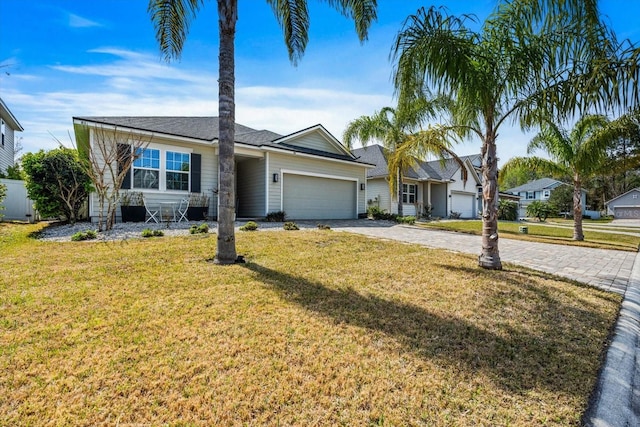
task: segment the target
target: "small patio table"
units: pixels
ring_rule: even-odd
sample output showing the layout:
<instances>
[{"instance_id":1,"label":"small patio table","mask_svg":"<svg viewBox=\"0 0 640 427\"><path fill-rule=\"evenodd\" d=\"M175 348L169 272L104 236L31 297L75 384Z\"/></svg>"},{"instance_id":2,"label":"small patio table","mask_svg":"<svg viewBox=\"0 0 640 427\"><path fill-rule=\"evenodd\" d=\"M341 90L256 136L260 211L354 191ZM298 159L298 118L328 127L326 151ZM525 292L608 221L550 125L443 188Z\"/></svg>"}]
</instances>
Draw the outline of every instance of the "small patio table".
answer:
<instances>
[{"instance_id":1,"label":"small patio table","mask_svg":"<svg viewBox=\"0 0 640 427\"><path fill-rule=\"evenodd\" d=\"M159 202L159 208L160 206L159 213L160 219L161 221L165 220L165 217L168 217L169 212L166 211L170 210L170 217L173 222L176 222L177 218L176 217L176 208L178 203L176 202Z\"/></svg>"}]
</instances>

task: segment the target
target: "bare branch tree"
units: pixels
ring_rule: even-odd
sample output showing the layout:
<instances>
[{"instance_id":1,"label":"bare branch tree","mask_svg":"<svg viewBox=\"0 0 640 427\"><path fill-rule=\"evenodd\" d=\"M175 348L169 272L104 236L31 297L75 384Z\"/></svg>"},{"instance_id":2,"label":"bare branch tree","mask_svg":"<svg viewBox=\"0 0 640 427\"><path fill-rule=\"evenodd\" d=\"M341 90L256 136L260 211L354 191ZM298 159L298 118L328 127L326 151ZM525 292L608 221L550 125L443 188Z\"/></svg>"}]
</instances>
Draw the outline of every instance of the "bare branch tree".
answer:
<instances>
[{"instance_id":1,"label":"bare branch tree","mask_svg":"<svg viewBox=\"0 0 640 427\"><path fill-rule=\"evenodd\" d=\"M153 136L146 137L130 132L125 132L114 126L89 126L85 124L74 124L77 146L85 168L93 184L98 201L98 231L107 230L112 229L115 219L116 208L120 197L120 190L127 175L131 169L132 164L139 156L140 151L148 147Z\"/></svg>"}]
</instances>

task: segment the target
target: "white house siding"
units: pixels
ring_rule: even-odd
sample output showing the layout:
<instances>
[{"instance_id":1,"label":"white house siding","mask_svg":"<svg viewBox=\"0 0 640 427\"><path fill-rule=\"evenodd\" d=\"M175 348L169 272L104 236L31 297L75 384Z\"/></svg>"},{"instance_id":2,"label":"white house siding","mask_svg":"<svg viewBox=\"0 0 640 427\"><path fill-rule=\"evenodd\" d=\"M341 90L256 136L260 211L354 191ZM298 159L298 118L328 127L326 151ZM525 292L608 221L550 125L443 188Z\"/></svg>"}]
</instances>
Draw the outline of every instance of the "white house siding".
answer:
<instances>
[{"instance_id":1,"label":"white house siding","mask_svg":"<svg viewBox=\"0 0 640 427\"><path fill-rule=\"evenodd\" d=\"M366 182L366 170L363 166L340 161L334 161L325 158L319 159L304 155L275 152L268 153L268 170L265 176L270 177L268 183L268 200L267 213L283 210L282 185L282 176L284 171L294 172L303 175L330 178L339 178L345 180L350 180L356 183L357 193L357 214L364 214L366 211L366 206L365 191L360 190L360 184ZM273 174L278 174L279 178L278 182L273 182L272 178Z\"/></svg>"},{"instance_id":2,"label":"white house siding","mask_svg":"<svg viewBox=\"0 0 640 427\"><path fill-rule=\"evenodd\" d=\"M0 146L0 172L6 172L7 168L14 165L14 131L5 121L5 139L4 146Z\"/></svg>"},{"instance_id":3,"label":"white house siding","mask_svg":"<svg viewBox=\"0 0 640 427\"><path fill-rule=\"evenodd\" d=\"M367 202L369 206L376 206L386 212L391 212L391 200L388 183L385 178L378 178L374 179L367 180L366 192ZM368 203L371 199L371 204Z\"/></svg>"},{"instance_id":4,"label":"white house siding","mask_svg":"<svg viewBox=\"0 0 640 427\"><path fill-rule=\"evenodd\" d=\"M175 150L190 153L201 154L201 192L210 197L210 210L209 215L215 215L216 210L215 208L216 200L214 196L214 189L217 189L218 175L218 163L215 148L211 145L187 143L170 139L154 137L149 145L149 148L161 149L161 166L164 162L164 152L167 150ZM189 196L189 192L181 191L144 190L133 188L130 191L143 191L145 199L148 204L157 208L160 202L179 202L181 199ZM99 206L97 194L92 193L90 200L90 205L89 214L93 221L97 220ZM91 143L93 147L95 135L93 129L91 129ZM116 210L116 220L119 221L121 213L119 207ZM122 139L119 140L124 143L128 134L123 134Z\"/></svg>"},{"instance_id":5,"label":"white house siding","mask_svg":"<svg viewBox=\"0 0 640 427\"><path fill-rule=\"evenodd\" d=\"M241 159L237 158L238 162L236 171L237 189L236 193L238 210L237 211L237 216L242 217L261 217L265 215L265 159Z\"/></svg>"},{"instance_id":6,"label":"white house siding","mask_svg":"<svg viewBox=\"0 0 640 427\"><path fill-rule=\"evenodd\" d=\"M345 153L334 146L336 145L330 143L327 139L323 137L320 133L315 132L297 138L291 141L286 141L286 143L292 145L321 151L330 152L335 154L339 154L343 155Z\"/></svg>"}]
</instances>

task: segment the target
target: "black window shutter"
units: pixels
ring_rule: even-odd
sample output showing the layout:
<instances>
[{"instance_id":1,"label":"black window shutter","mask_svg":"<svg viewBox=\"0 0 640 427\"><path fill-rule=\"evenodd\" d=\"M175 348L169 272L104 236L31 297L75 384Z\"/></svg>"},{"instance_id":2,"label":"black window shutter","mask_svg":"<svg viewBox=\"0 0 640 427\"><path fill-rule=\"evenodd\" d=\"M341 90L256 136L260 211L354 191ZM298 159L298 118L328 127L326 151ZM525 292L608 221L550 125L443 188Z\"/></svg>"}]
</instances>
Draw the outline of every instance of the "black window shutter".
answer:
<instances>
[{"instance_id":1,"label":"black window shutter","mask_svg":"<svg viewBox=\"0 0 640 427\"><path fill-rule=\"evenodd\" d=\"M201 193L201 154L197 154L191 153L191 193Z\"/></svg>"},{"instance_id":2,"label":"black window shutter","mask_svg":"<svg viewBox=\"0 0 640 427\"><path fill-rule=\"evenodd\" d=\"M125 164L128 163L131 157L131 149L130 145L126 144L118 144L118 174L121 173ZM131 189L131 167L129 167L123 180L121 187L121 189Z\"/></svg>"}]
</instances>

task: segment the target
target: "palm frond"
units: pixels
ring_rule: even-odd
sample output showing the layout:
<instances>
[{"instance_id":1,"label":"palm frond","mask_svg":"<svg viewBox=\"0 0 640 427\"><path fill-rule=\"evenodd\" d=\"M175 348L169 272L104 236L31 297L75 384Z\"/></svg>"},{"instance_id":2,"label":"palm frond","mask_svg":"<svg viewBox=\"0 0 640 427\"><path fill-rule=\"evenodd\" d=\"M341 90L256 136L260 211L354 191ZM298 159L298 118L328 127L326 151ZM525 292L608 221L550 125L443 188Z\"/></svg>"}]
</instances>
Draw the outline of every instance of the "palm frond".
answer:
<instances>
[{"instance_id":1,"label":"palm frond","mask_svg":"<svg viewBox=\"0 0 640 427\"><path fill-rule=\"evenodd\" d=\"M569 168L550 160L538 157L516 157L511 159L506 163L505 163L501 169L501 174L506 174L513 169L518 169L518 168L534 170L538 172L556 177L571 176L572 172Z\"/></svg>"},{"instance_id":2,"label":"palm frond","mask_svg":"<svg viewBox=\"0 0 640 427\"><path fill-rule=\"evenodd\" d=\"M202 0L150 0L148 6L148 12L154 25L156 38L165 60L179 59L186 39L189 31L190 22L196 15L204 1Z\"/></svg>"},{"instance_id":3,"label":"palm frond","mask_svg":"<svg viewBox=\"0 0 640 427\"><path fill-rule=\"evenodd\" d=\"M283 31L285 42L291 62L296 65L304 53L308 42L309 18L306 0L267 0L271 6L275 16Z\"/></svg>"}]
</instances>

